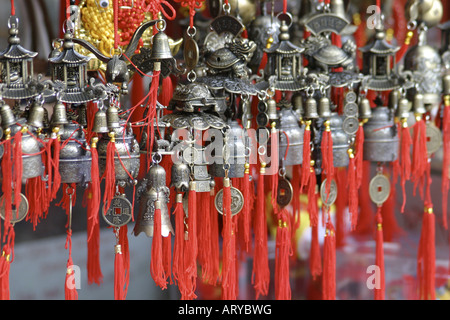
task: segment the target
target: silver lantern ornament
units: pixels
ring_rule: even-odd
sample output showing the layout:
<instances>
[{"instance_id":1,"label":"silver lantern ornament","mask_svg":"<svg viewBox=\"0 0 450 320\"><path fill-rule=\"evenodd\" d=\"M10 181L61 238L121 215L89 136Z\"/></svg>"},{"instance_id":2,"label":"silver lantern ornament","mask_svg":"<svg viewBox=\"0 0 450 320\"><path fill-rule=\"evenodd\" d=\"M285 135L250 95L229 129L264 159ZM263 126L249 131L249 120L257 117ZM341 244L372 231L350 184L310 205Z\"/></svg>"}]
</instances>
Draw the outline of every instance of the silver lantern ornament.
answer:
<instances>
[{"instance_id":1,"label":"silver lantern ornament","mask_svg":"<svg viewBox=\"0 0 450 320\"><path fill-rule=\"evenodd\" d=\"M166 173L163 167L158 164L154 164L150 168L146 176L143 180L138 190L138 198L140 206L139 213L133 232L136 237L143 231L148 237L153 237L154 227L154 218L155 210L158 205L161 210L161 233L163 237L167 237L170 233L174 234L174 230L170 221L169 211L167 205L169 201L170 190L166 185Z\"/></svg>"},{"instance_id":2,"label":"silver lantern ornament","mask_svg":"<svg viewBox=\"0 0 450 320\"><path fill-rule=\"evenodd\" d=\"M18 36L18 19L12 15L9 22L10 27L9 30L8 46L6 50L0 53L1 77L2 97L8 99L27 99L35 96L39 94L39 91L43 89L39 87L38 81L32 79L33 73L33 60L37 55L37 53L27 50L20 45L20 39Z\"/></svg>"},{"instance_id":3,"label":"silver lantern ornament","mask_svg":"<svg viewBox=\"0 0 450 320\"><path fill-rule=\"evenodd\" d=\"M75 50L73 39L73 35L69 27L64 34L62 49L59 53L55 54L48 59L50 66L54 90L59 93L59 101L67 103L83 103L88 102L94 99L94 92L88 88L87 65L90 59L90 57L82 55Z\"/></svg>"},{"instance_id":4,"label":"silver lantern ornament","mask_svg":"<svg viewBox=\"0 0 450 320\"><path fill-rule=\"evenodd\" d=\"M348 150L350 146L350 137L345 131L343 127L343 117L336 112L332 112L329 121L330 130L333 143L333 163L334 167L347 167L349 163L349 159Z\"/></svg>"},{"instance_id":5,"label":"silver lantern ornament","mask_svg":"<svg viewBox=\"0 0 450 320\"><path fill-rule=\"evenodd\" d=\"M89 145L86 140L84 132L79 124L73 123L70 124L66 124L60 128L59 132L62 146L59 157L59 170L61 178L61 183L65 183L69 184L74 183L84 185L91 181L91 154L89 151Z\"/></svg>"}]
</instances>

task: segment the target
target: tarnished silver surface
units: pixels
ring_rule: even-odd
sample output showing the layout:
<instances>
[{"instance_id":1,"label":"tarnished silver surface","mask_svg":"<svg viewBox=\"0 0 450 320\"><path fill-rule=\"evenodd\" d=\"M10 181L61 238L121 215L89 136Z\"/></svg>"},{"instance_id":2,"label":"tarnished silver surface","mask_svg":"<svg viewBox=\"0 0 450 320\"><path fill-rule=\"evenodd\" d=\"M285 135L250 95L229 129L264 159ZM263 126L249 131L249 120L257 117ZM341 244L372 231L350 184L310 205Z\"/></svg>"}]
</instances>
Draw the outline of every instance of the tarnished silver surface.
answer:
<instances>
[{"instance_id":1,"label":"tarnished silver surface","mask_svg":"<svg viewBox=\"0 0 450 320\"><path fill-rule=\"evenodd\" d=\"M349 157L347 151L350 145L349 142L349 137L343 129L343 118L336 113L332 113L332 115L330 118L330 126L333 144L333 165L336 167L346 167L349 162Z\"/></svg>"},{"instance_id":2,"label":"tarnished silver surface","mask_svg":"<svg viewBox=\"0 0 450 320\"><path fill-rule=\"evenodd\" d=\"M394 118L393 111L386 107L380 106L372 109L372 116L364 126L364 146L363 159L368 161L377 162L391 162L396 160L398 156L398 146L399 142L397 128L394 122Z\"/></svg>"},{"instance_id":3,"label":"tarnished silver surface","mask_svg":"<svg viewBox=\"0 0 450 320\"><path fill-rule=\"evenodd\" d=\"M300 126L297 116L292 108L282 108L279 112L279 133L279 159L284 159L284 164L287 166L293 165L302 164L303 160L303 146L304 126Z\"/></svg>"}]
</instances>

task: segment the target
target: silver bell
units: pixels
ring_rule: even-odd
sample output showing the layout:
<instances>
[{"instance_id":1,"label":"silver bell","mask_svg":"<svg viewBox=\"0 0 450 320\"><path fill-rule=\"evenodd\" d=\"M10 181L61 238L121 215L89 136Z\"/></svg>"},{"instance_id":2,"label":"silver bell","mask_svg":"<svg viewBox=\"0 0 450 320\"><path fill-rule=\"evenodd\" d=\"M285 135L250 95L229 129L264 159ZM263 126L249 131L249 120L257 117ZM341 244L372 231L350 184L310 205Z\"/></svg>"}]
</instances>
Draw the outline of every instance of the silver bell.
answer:
<instances>
[{"instance_id":1,"label":"silver bell","mask_svg":"<svg viewBox=\"0 0 450 320\"><path fill-rule=\"evenodd\" d=\"M450 74L443 76L443 81L444 95L450 95Z\"/></svg>"},{"instance_id":2,"label":"silver bell","mask_svg":"<svg viewBox=\"0 0 450 320\"><path fill-rule=\"evenodd\" d=\"M43 122L45 114L45 110L41 103L35 102L30 109L27 121L27 124L34 127L39 128L43 128L44 125Z\"/></svg>"},{"instance_id":3,"label":"silver bell","mask_svg":"<svg viewBox=\"0 0 450 320\"><path fill-rule=\"evenodd\" d=\"M53 109L53 113L51 119L51 124L57 126L63 125L68 123L67 115L66 110L66 106L61 102L57 102Z\"/></svg>"},{"instance_id":4,"label":"silver bell","mask_svg":"<svg viewBox=\"0 0 450 320\"><path fill-rule=\"evenodd\" d=\"M107 110L106 112L107 126L110 129L118 128L120 127L119 120L119 115L117 107L113 105L111 105Z\"/></svg>"},{"instance_id":5,"label":"silver bell","mask_svg":"<svg viewBox=\"0 0 450 320\"><path fill-rule=\"evenodd\" d=\"M407 98L402 98L399 100L398 107L396 113L397 118L402 119L406 119L409 117L410 109L410 104Z\"/></svg>"},{"instance_id":6,"label":"silver bell","mask_svg":"<svg viewBox=\"0 0 450 320\"><path fill-rule=\"evenodd\" d=\"M319 115L317 111L317 103L315 99L311 97L308 97L306 101L305 114L305 118L308 119L315 119L319 118Z\"/></svg>"},{"instance_id":7,"label":"silver bell","mask_svg":"<svg viewBox=\"0 0 450 320\"><path fill-rule=\"evenodd\" d=\"M170 48L169 43L169 38L164 32L160 31L154 35L153 40L152 50L150 58L150 60L155 61L159 61L165 59L169 59L173 58Z\"/></svg>"},{"instance_id":8,"label":"silver bell","mask_svg":"<svg viewBox=\"0 0 450 320\"><path fill-rule=\"evenodd\" d=\"M413 108L413 112L416 114L425 114L426 112L424 101L424 97L423 94L419 93L417 93L414 95Z\"/></svg>"},{"instance_id":9,"label":"silver bell","mask_svg":"<svg viewBox=\"0 0 450 320\"><path fill-rule=\"evenodd\" d=\"M92 131L96 133L105 133L109 132L107 124L107 119L106 112L102 110L98 110L94 117L94 122L93 126Z\"/></svg>"},{"instance_id":10,"label":"silver bell","mask_svg":"<svg viewBox=\"0 0 450 320\"><path fill-rule=\"evenodd\" d=\"M299 119L302 119L304 115L303 100L303 98L301 94L295 94L292 96L291 103L292 103L294 112L296 113Z\"/></svg>"},{"instance_id":11,"label":"silver bell","mask_svg":"<svg viewBox=\"0 0 450 320\"><path fill-rule=\"evenodd\" d=\"M392 90L389 94L389 108L393 110L397 109L399 103L400 95L399 91L397 90Z\"/></svg>"},{"instance_id":12,"label":"silver bell","mask_svg":"<svg viewBox=\"0 0 450 320\"><path fill-rule=\"evenodd\" d=\"M359 103L359 118L362 119L367 119L371 118L372 114L371 106L370 103L369 99L368 99L364 97Z\"/></svg>"},{"instance_id":13,"label":"silver bell","mask_svg":"<svg viewBox=\"0 0 450 320\"><path fill-rule=\"evenodd\" d=\"M6 104L3 104L0 109L1 119L1 124L3 129L7 129L8 128L16 123L16 119L14 115L10 106Z\"/></svg>"},{"instance_id":14,"label":"silver bell","mask_svg":"<svg viewBox=\"0 0 450 320\"><path fill-rule=\"evenodd\" d=\"M329 98L325 97L322 97L319 101L319 116L322 118L329 118L331 115L330 101Z\"/></svg>"}]
</instances>

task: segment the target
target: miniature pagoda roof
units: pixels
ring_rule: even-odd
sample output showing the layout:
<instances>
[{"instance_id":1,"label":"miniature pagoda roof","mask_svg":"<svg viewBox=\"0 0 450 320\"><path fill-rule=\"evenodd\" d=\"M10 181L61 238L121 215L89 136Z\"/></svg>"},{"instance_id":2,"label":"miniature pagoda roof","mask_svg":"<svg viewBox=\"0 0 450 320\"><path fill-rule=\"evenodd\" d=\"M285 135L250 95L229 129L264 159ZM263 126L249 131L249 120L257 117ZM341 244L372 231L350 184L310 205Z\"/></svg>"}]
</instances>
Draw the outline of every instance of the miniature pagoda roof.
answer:
<instances>
[{"instance_id":1,"label":"miniature pagoda roof","mask_svg":"<svg viewBox=\"0 0 450 320\"><path fill-rule=\"evenodd\" d=\"M399 46L395 46L387 42L385 38L385 34L384 29L377 29L376 31L375 38L372 42L365 46L359 49L361 52L366 53L371 53L384 55L393 54L397 52L400 48Z\"/></svg>"},{"instance_id":2,"label":"miniature pagoda roof","mask_svg":"<svg viewBox=\"0 0 450 320\"><path fill-rule=\"evenodd\" d=\"M67 32L64 39L63 51L59 54L57 56L49 58L49 62L55 64L79 65L87 63L91 58L83 55L74 50L74 44L72 40L72 36Z\"/></svg>"},{"instance_id":3,"label":"miniature pagoda roof","mask_svg":"<svg viewBox=\"0 0 450 320\"><path fill-rule=\"evenodd\" d=\"M8 48L4 51L0 53L0 60L16 60L16 62L23 60L31 59L37 56L38 53L30 51L24 48L20 44L20 39L17 35L19 31L15 28L10 28L10 36L8 40L9 44Z\"/></svg>"},{"instance_id":4,"label":"miniature pagoda roof","mask_svg":"<svg viewBox=\"0 0 450 320\"><path fill-rule=\"evenodd\" d=\"M291 54L302 53L305 49L301 47L299 47L295 45L291 42L289 40L289 28L286 24L284 20L283 22L282 20L280 28L280 33L279 37L280 41L278 43L274 44L269 48L264 49L264 51L270 54L272 53Z\"/></svg>"}]
</instances>

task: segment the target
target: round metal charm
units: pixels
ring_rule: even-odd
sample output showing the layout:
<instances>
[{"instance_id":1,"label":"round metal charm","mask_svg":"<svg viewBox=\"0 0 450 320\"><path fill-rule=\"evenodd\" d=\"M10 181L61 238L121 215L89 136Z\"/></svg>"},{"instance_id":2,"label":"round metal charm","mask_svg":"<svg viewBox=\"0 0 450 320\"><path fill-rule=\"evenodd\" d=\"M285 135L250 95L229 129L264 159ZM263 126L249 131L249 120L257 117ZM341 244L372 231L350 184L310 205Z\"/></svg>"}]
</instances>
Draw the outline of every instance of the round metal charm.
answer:
<instances>
[{"instance_id":1,"label":"round metal charm","mask_svg":"<svg viewBox=\"0 0 450 320\"><path fill-rule=\"evenodd\" d=\"M293 188L291 184L288 180L282 178L278 181L277 198L277 203L280 207L284 207L288 205L292 201L293 195Z\"/></svg>"},{"instance_id":2,"label":"round metal charm","mask_svg":"<svg viewBox=\"0 0 450 320\"><path fill-rule=\"evenodd\" d=\"M331 182L329 188L329 192L327 195L326 185L327 179L324 179L320 187L320 193L321 199L324 205L328 207L332 206L336 200L337 198L337 185L335 181L336 180L331 180Z\"/></svg>"},{"instance_id":3,"label":"round metal charm","mask_svg":"<svg viewBox=\"0 0 450 320\"><path fill-rule=\"evenodd\" d=\"M29 203L27 199L24 194L20 194L21 199L20 204L18 209L13 207L11 211L11 213L10 222L14 224L24 219L26 216L28 212L29 208ZM5 206L3 205L1 206L0 207L0 217L5 220ZM5 203L3 195L1 198L0 196L0 203L3 204ZM14 198L14 194L13 193L12 198Z\"/></svg>"},{"instance_id":4,"label":"round metal charm","mask_svg":"<svg viewBox=\"0 0 450 320\"><path fill-rule=\"evenodd\" d=\"M114 227L120 227L125 225L131 220L132 216L132 205L124 195L120 195L114 197L111 202L110 208L106 212L103 212L103 217L106 222L110 225Z\"/></svg>"},{"instance_id":5,"label":"round metal charm","mask_svg":"<svg viewBox=\"0 0 450 320\"><path fill-rule=\"evenodd\" d=\"M233 216L239 213L242 209L244 205L244 200L245 202L243 195L238 188L230 187L231 197L231 210L232 216ZM222 189L216 194L215 201L215 206L217 211L221 214L223 214L223 189Z\"/></svg>"},{"instance_id":6,"label":"round metal charm","mask_svg":"<svg viewBox=\"0 0 450 320\"><path fill-rule=\"evenodd\" d=\"M357 118L353 117L347 117L343 122L343 129L346 134L351 135L355 135L358 130L359 126L359 122Z\"/></svg>"},{"instance_id":7,"label":"round metal charm","mask_svg":"<svg viewBox=\"0 0 450 320\"><path fill-rule=\"evenodd\" d=\"M426 131L427 143L426 141L427 153L430 155L434 154L437 150L438 151L441 146L442 142L442 135L441 131L434 125L432 124L427 124L426 127Z\"/></svg>"},{"instance_id":8,"label":"round metal charm","mask_svg":"<svg viewBox=\"0 0 450 320\"><path fill-rule=\"evenodd\" d=\"M184 57L187 68L191 69L191 70L195 68L196 67L199 60L199 50L197 42L192 38L188 37L185 43L184 48Z\"/></svg>"},{"instance_id":9,"label":"round metal charm","mask_svg":"<svg viewBox=\"0 0 450 320\"><path fill-rule=\"evenodd\" d=\"M377 174L370 182L369 187L369 194L372 201L379 206L381 206L388 198L390 194L390 188L391 190L390 182L387 177L381 174Z\"/></svg>"},{"instance_id":10,"label":"round metal charm","mask_svg":"<svg viewBox=\"0 0 450 320\"><path fill-rule=\"evenodd\" d=\"M356 117L358 114L358 106L356 103L352 102L350 103L346 103L343 108L344 115L348 117Z\"/></svg>"},{"instance_id":11,"label":"round metal charm","mask_svg":"<svg viewBox=\"0 0 450 320\"><path fill-rule=\"evenodd\" d=\"M348 103L355 103L357 99L357 94L353 91L349 91L345 96L345 102Z\"/></svg>"}]
</instances>

